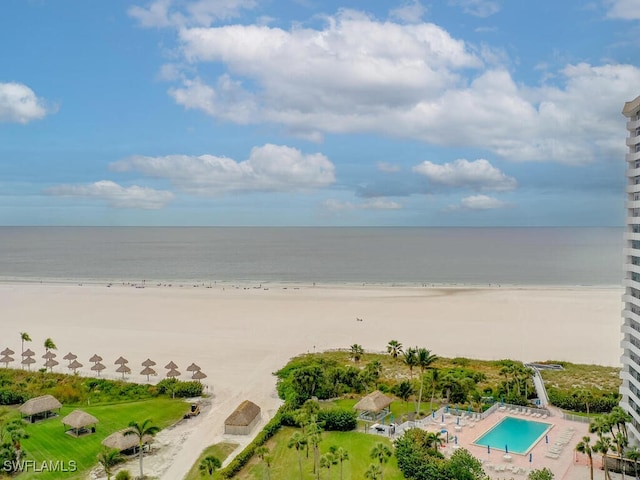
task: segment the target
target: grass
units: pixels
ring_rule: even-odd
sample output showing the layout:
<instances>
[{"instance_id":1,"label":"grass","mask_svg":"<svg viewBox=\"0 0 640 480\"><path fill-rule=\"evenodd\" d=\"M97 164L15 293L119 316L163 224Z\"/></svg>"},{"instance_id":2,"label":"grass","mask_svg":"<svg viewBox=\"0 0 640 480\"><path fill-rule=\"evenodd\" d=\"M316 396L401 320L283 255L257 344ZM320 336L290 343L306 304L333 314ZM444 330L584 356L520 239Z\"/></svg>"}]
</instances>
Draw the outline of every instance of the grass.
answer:
<instances>
[{"instance_id":1,"label":"grass","mask_svg":"<svg viewBox=\"0 0 640 480\"><path fill-rule=\"evenodd\" d=\"M620 368L600 366L596 365L575 364L567 362L554 362L549 362L563 365L564 370L559 371L545 370L541 370L541 375L547 386L552 386L562 390L571 390L580 389L608 391L617 391L621 383L620 374Z\"/></svg>"},{"instance_id":2,"label":"grass","mask_svg":"<svg viewBox=\"0 0 640 480\"><path fill-rule=\"evenodd\" d=\"M25 429L30 438L22 440L23 448L27 454L26 460L41 462L54 462L59 460L68 466L70 461L76 461L78 471L65 473L59 471L38 473L26 472L19 476L20 480L35 478L39 480L58 479L73 480L86 478L87 472L97 464L97 455L101 449L101 441L113 432L125 428L131 421L142 422L147 419L152 419L154 425L165 428L177 422L187 410L188 406L184 401L161 398L116 404L81 407L85 411L99 419L96 433L78 438L65 433L60 419L72 411L75 407L63 407L59 417L54 418L34 424L26 424Z\"/></svg>"},{"instance_id":3,"label":"grass","mask_svg":"<svg viewBox=\"0 0 640 480\"><path fill-rule=\"evenodd\" d=\"M201 454L188 473L184 480L198 480L204 478L199 471L200 462L207 456L212 455L218 458L222 463L238 446L238 444L232 443L219 443L206 448ZM214 478L218 478L218 475L214 473Z\"/></svg>"},{"instance_id":4,"label":"grass","mask_svg":"<svg viewBox=\"0 0 640 480\"><path fill-rule=\"evenodd\" d=\"M376 462L369 457L371 449L378 443L382 442L392 448L389 440L385 438L358 432L325 432L320 447L320 454L328 452L330 446L335 445L348 451L349 459L343 463L343 480L359 480L366 478L364 474L369 465ZM288 448L288 441L297 429L285 427L267 442L266 446L270 449L273 460L271 468L271 479L286 480L299 480L300 476L297 453L295 448ZM256 455L235 478L242 480L262 480L265 466ZM384 467L384 480L402 480L403 476L397 466L396 457L392 456ZM313 478L313 453L310 449L309 458L306 458L306 453L302 451L302 458L304 478ZM332 466L330 473L331 479L340 479L340 464ZM323 468L321 472L321 479L328 479L327 469Z\"/></svg>"}]
</instances>

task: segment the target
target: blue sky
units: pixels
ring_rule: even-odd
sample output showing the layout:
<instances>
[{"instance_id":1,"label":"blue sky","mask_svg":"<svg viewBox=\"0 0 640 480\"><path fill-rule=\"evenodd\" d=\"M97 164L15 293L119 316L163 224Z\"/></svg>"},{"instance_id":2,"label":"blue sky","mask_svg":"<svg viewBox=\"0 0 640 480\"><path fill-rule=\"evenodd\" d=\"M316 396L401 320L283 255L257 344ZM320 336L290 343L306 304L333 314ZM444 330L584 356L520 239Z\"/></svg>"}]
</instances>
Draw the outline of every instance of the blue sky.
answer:
<instances>
[{"instance_id":1,"label":"blue sky","mask_svg":"<svg viewBox=\"0 0 640 480\"><path fill-rule=\"evenodd\" d=\"M640 0L598 0L590 2L503 0L376 1L290 0L176 0L87 2L83 0L4 0L0 17L0 225L184 225L595 226L621 226L624 218L625 119L620 113L624 103L640 95Z\"/></svg>"}]
</instances>

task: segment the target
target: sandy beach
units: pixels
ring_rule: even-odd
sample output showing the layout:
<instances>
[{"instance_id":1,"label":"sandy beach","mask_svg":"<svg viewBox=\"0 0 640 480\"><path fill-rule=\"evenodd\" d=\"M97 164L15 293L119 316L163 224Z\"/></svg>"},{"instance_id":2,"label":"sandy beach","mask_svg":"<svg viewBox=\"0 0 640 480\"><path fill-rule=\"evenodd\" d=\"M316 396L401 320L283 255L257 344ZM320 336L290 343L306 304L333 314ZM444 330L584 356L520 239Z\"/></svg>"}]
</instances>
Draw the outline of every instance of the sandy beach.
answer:
<instances>
[{"instance_id":1,"label":"sandy beach","mask_svg":"<svg viewBox=\"0 0 640 480\"><path fill-rule=\"evenodd\" d=\"M279 405L272 373L297 354L360 344L368 351L383 351L391 338L408 345L425 346L439 356L490 359L510 358L526 361L559 360L617 366L620 358L621 288L573 287L421 287L268 285L195 287L188 285L134 287L121 285L77 285L1 284L0 289L0 346L20 351L19 331L27 331L34 340L27 346L36 352L40 367L44 338L51 337L57 345L60 358L69 351L78 355L88 375L89 357L95 353L104 356L107 376L116 377L114 360L123 354L136 374L142 361L149 356L161 366L173 360L182 372L192 362L197 362L208 376L205 384L213 395L209 411L186 429L162 432L157 443L171 446L148 465L149 473L169 479L182 478L205 446L223 440L223 420L245 398L261 405L265 417L270 417ZM132 375L130 380L143 381L144 377ZM65 372L63 360L56 371Z\"/></svg>"}]
</instances>

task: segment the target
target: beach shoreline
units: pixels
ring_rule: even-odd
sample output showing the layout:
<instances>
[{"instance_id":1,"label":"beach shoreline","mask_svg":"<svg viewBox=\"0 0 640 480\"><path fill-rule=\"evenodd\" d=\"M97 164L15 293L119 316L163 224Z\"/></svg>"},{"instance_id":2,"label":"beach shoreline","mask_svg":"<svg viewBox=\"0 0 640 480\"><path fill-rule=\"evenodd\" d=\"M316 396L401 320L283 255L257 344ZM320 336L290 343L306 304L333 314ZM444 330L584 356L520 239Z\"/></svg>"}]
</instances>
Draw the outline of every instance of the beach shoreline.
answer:
<instances>
[{"instance_id":1,"label":"beach shoreline","mask_svg":"<svg viewBox=\"0 0 640 480\"><path fill-rule=\"evenodd\" d=\"M532 361L550 360L619 366L622 287L467 286L427 287L279 284L214 284L210 288L113 285L14 283L0 283L1 345L20 353L20 332L28 332L33 340L24 346L35 351L38 363L31 368L41 368L44 338L52 338L57 345L59 358L71 350L88 371L89 357L95 353L103 356L107 375L116 376L114 362L121 354L130 361L131 381L145 381L137 373L147 356L162 366L173 360L184 375L186 366L195 361L208 376L204 382L212 396L212 409L172 447L179 449L170 455L171 465L158 463L155 473L163 478L182 478L205 446L228 439L223 430L223 421L245 398L261 406L265 420L274 414L280 404L275 391L276 378L272 375L293 356L360 344L368 351L384 351L389 340L395 339L407 346L424 346L439 356ZM63 361L54 371L67 372ZM160 377L166 372L159 367Z\"/></svg>"}]
</instances>

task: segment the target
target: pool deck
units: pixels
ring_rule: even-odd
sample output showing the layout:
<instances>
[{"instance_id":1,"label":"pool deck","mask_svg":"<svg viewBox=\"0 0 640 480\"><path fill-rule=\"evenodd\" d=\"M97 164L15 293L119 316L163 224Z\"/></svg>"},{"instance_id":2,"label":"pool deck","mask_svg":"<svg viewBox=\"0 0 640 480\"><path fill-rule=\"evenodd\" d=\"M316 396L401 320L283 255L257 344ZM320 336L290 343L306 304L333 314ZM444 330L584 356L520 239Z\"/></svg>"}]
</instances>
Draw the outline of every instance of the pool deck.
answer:
<instances>
[{"instance_id":1,"label":"pool deck","mask_svg":"<svg viewBox=\"0 0 640 480\"><path fill-rule=\"evenodd\" d=\"M596 436L588 433L588 424L563 419L559 410L549 407L552 415L545 419L518 414L498 411L479 421L472 427L467 419L466 425L458 426L454 415L445 418L446 428L449 432L450 441L443 449L444 455L451 455L456 448L465 448L473 455L483 461L484 469L492 480L525 479L531 469L549 468L554 474L556 480L575 480L589 478L589 469L586 456L575 452L575 447L584 435L589 435L595 444ZM509 416L527 420L549 423L553 425L548 432L548 445L544 436L528 451L532 454L532 463L529 462L529 454L523 455L510 452L506 458L503 450L491 449L491 453L487 453L487 448L472 443L504 418ZM594 456L594 479L604 478L604 474L600 469L601 461L599 456ZM423 428L429 431L439 431L443 428L439 419L430 421ZM454 442L453 435L458 437L457 447ZM516 466L516 473L512 470Z\"/></svg>"}]
</instances>

